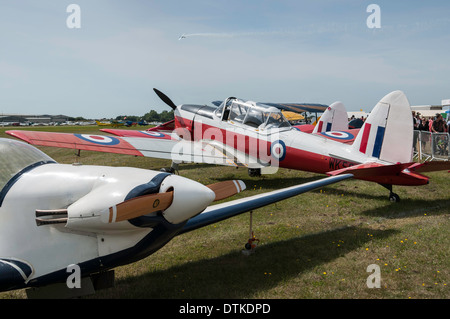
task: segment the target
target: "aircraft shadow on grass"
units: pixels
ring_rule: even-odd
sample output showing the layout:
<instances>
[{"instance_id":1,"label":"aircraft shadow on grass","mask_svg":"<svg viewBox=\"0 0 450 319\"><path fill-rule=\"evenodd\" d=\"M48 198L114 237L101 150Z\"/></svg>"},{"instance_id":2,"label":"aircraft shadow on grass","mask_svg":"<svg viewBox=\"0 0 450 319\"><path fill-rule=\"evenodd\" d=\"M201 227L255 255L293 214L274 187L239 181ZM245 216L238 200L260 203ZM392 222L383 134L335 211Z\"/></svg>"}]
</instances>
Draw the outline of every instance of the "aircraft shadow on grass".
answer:
<instances>
[{"instance_id":1,"label":"aircraft shadow on grass","mask_svg":"<svg viewBox=\"0 0 450 319\"><path fill-rule=\"evenodd\" d=\"M398 219L403 218L413 217L424 216L425 213L430 214L430 212L434 215L440 215L448 213L450 205L450 200L446 198L429 200L417 199L416 200L412 199L408 200L403 206L396 205L391 203L387 205L384 209L379 207L374 209L367 210L359 214L361 215L370 216L374 217L374 216Z\"/></svg>"},{"instance_id":2,"label":"aircraft shadow on grass","mask_svg":"<svg viewBox=\"0 0 450 319\"><path fill-rule=\"evenodd\" d=\"M150 272L137 276L125 279L117 279L115 288L109 289L103 292L99 291L97 297L101 298L105 294L107 298L152 298L156 299L183 298L194 298L235 299L248 298L272 289L284 281L294 280L298 276L311 270L318 266L328 263L353 251L365 246L371 239L367 234L373 234L372 238L383 239L394 235L399 232L395 230L376 230L351 226L262 245L257 248L254 254L247 257L242 255L240 251L233 251L227 254L213 258L190 262L161 271ZM368 277L365 267L361 272L361 278ZM311 282L310 286L304 289L312 287L317 283ZM360 284L365 285L365 278ZM214 249L212 246L203 249ZM359 278L357 273L354 278ZM338 242L343 244L337 246Z\"/></svg>"}]
</instances>

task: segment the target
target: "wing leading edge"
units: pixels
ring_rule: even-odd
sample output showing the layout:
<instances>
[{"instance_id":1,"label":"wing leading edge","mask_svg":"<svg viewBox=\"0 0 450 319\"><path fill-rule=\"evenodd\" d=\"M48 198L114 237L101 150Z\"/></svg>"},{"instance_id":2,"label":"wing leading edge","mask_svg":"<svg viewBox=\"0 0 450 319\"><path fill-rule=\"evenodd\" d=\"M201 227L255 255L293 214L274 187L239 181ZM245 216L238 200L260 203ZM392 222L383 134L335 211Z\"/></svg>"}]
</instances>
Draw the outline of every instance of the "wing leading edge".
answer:
<instances>
[{"instance_id":1,"label":"wing leading edge","mask_svg":"<svg viewBox=\"0 0 450 319\"><path fill-rule=\"evenodd\" d=\"M274 191L227 202L209 207L202 213L190 219L180 232L180 234L184 233L212 224L232 217L277 202L303 193L348 179L352 178L354 174L344 174L335 176L323 178L319 180Z\"/></svg>"},{"instance_id":2,"label":"wing leading edge","mask_svg":"<svg viewBox=\"0 0 450 319\"><path fill-rule=\"evenodd\" d=\"M230 166L244 166L236 157L217 146L206 143L172 139L169 135L159 132L149 132L146 137L126 137L86 134L60 133L22 130L13 130L11 131L6 131L7 134L13 136L33 145L45 146L111 153L166 159L171 160L178 163L182 162L189 163L203 163Z\"/></svg>"},{"instance_id":3,"label":"wing leading edge","mask_svg":"<svg viewBox=\"0 0 450 319\"><path fill-rule=\"evenodd\" d=\"M35 131L18 130L14 130L10 131L6 131L7 134L13 136L33 145L45 146L83 150L112 153L139 156L143 156L143 154L133 146L123 139L117 137L86 134L59 133Z\"/></svg>"}]
</instances>

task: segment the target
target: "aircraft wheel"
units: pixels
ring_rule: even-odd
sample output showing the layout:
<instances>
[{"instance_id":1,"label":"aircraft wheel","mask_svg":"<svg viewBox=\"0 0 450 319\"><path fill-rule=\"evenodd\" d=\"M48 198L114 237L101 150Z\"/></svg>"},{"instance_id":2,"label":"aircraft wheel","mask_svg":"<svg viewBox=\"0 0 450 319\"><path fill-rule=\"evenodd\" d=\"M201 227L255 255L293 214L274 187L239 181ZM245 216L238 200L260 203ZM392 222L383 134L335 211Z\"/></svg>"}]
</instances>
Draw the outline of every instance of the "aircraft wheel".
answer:
<instances>
[{"instance_id":1,"label":"aircraft wheel","mask_svg":"<svg viewBox=\"0 0 450 319\"><path fill-rule=\"evenodd\" d=\"M389 196L389 200L392 202L399 202L400 200L400 199L399 195L395 193L391 193Z\"/></svg>"},{"instance_id":2,"label":"aircraft wheel","mask_svg":"<svg viewBox=\"0 0 450 319\"><path fill-rule=\"evenodd\" d=\"M255 169L249 168L248 171L249 176L252 177L257 177L261 176L261 169L257 168Z\"/></svg>"}]
</instances>

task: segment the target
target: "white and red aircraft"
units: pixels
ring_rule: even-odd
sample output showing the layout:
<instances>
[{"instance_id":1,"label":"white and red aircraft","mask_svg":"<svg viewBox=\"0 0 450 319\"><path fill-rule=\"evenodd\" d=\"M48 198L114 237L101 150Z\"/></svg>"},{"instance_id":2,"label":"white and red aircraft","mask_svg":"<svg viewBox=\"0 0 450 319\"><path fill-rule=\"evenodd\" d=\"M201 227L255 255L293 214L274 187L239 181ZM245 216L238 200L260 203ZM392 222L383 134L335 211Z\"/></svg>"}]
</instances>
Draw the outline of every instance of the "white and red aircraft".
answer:
<instances>
[{"instance_id":1,"label":"white and red aircraft","mask_svg":"<svg viewBox=\"0 0 450 319\"><path fill-rule=\"evenodd\" d=\"M177 107L169 98L160 92L156 91L165 102L175 109L174 130L171 134L159 131L127 131L127 136L110 136L40 132L20 130L5 132L35 145L63 147L170 159L174 162L191 162L248 167L250 175L275 171L279 167L333 175L351 172L355 178L379 183L390 190L390 200L398 202L399 198L392 190L392 185L407 185L412 186L425 185L430 179L419 172L448 169L448 163L416 163L412 162L413 152L413 125L411 108L405 94L400 91L391 92L380 100L370 114L361 129L305 133L290 125L278 108L264 104L232 98L227 99L217 108L201 105L184 104ZM110 131L121 135L120 130Z\"/></svg>"},{"instance_id":2,"label":"white and red aircraft","mask_svg":"<svg viewBox=\"0 0 450 319\"><path fill-rule=\"evenodd\" d=\"M183 177L162 172L126 167L113 167L60 164L33 146L13 139L0 139L0 292L31 287L30 295L41 298L53 296L60 298L93 293L99 280L111 280L112 268L137 261L155 252L176 236L248 211L321 187L352 177L350 174L328 177L302 185L209 206L214 201L228 197L245 189L245 185L240 181L228 181L206 186ZM70 289L66 285L74 265L79 267L80 289Z\"/></svg>"},{"instance_id":3,"label":"white and red aircraft","mask_svg":"<svg viewBox=\"0 0 450 319\"><path fill-rule=\"evenodd\" d=\"M317 121L317 125L313 124L301 124L292 126L296 129L308 133L320 133L328 131L348 130L348 123L347 112L344 105L340 102L335 102L329 106L315 103L258 103L259 105L268 106L272 106L282 111L310 114L315 113L317 119L319 114L324 113ZM147 133L156 131L161 132L170 133L174 131L176 127L190 129L189 127L184 127L184 121L177 121L175 119L143 131L135 131L116 129L101 129L101 131L113 134L118 136L141 137L148 137ZM154 89L158 96L175 111L181 107L174 104L165 94L158 90ZM203 112L213 112L222 105L223 101L214 101L212 102L216 107L212 107L204 105L196 105L195 108L202 108ZM251 108L257 103L250 101L240 101L247 104ZM239 100L232 96L226 100Z\"/></svg>"}]
</instances>

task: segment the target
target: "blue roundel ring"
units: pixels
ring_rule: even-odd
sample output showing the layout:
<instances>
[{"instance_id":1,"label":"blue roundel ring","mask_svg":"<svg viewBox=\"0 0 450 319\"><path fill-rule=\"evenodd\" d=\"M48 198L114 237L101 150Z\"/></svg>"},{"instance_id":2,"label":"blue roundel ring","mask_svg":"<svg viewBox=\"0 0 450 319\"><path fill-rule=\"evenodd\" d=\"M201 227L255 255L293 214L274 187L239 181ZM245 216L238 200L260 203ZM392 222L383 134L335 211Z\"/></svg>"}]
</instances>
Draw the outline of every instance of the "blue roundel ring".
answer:
<instances>
[{"instance_id":1,"label":"blue roundel ring","mask_svg":"<svg viewBox=\"0 0 450 319\"><path fill-rule=\"evenodd\" d=\"M145 134L151 137L165 137L165 134L159 132L153 131L141 131L141 133Z\"/></svg>"},{"instance_id":2,"label":"blue roundel ring","mask_svg":"<svg viewBox=\"0 0 450 319\"><path fill-rule=\"evenodd\" d=\"M73 134L77 137L85 141L101 145L110 145L108 146L116 145L120 143L120 140L114 137L108 136L97 135L83 134Z\"/></svg>"},{"instance_id":3,"label":"blue roundel ring","mask_svg":"<svg viewBox=\"0 0 450 319\"><path fill-rule=\"evenodd\" d=\"M326 136L327 137L328 137L341 140L352 140L354 137L354 135L348 132L338 131L334 131L330 132L323 132L319 134Z\"/></svg>"},{"instance_id":4,"label":"blue roundel ring","mask_svg":"<svg viewBox=\"0 0 450 319\"><path fill-rule=\"evenodd\" d=\"M276 159L279 161L285 160L284 159L286 155L286 148L285 143L281 140L277 140L271 144L271 155Z\"/></svg>"}]
</instances>

